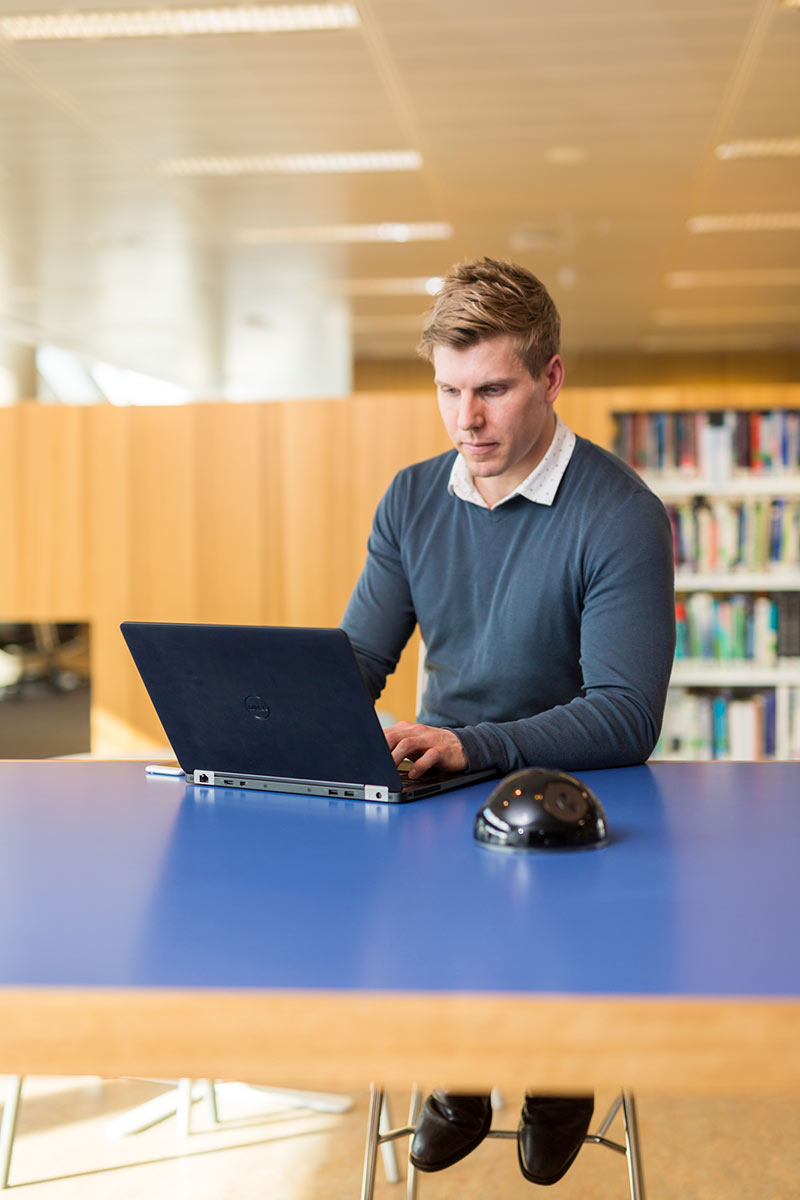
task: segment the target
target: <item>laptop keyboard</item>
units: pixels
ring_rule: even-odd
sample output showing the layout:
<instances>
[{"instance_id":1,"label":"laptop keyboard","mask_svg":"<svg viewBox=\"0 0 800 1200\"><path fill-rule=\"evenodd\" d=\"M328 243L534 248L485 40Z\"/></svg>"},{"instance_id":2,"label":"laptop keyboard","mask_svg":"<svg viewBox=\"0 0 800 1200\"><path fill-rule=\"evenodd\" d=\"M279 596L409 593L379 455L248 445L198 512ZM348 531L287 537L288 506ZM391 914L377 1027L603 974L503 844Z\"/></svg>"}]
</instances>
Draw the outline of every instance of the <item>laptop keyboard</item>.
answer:
<instances>
[{"instance_id":1,"label":"laptop keyboard","mask_svg":"<svg viewBox=\"0 0 800 1200\"><path fill-rule=\"evenodd\" d=\"M439 770L432 768L425 772L421 777L409 780L408 773L411 767L401 763L397 770L404 787L409 786L413 787L439 783L453 778L453 775L459 773Z\"/></svg>"}]
</instances>

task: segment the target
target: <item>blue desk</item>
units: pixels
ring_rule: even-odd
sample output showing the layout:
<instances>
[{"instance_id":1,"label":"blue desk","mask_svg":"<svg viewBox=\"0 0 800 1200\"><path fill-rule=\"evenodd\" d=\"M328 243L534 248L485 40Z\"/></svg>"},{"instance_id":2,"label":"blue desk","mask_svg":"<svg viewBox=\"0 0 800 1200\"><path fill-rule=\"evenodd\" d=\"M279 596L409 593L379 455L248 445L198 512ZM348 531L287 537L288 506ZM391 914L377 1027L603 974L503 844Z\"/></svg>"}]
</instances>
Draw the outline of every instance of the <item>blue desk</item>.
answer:
<instances>
[{"instance_id":1,"label":"blue desk","mask_svg":"<svg viewBox=\"0 0 800 1200\"><path fill-rule=\"evenodd\" d=\"M356 1087L377 1076L389 1086L435 1080L457 1087L693 1086L709 1090L800 1090L800 960L797 926L800 903L800 764L668 764L583 774L606 808L613 843L600 851L522 855L496 853L473 842L472 817L492 785L482 785L402 807L186 787L180 780L146 778L139 763L0 762L0 1071L213 1076L305 1086Z\"/></svg>"}]
</instances>

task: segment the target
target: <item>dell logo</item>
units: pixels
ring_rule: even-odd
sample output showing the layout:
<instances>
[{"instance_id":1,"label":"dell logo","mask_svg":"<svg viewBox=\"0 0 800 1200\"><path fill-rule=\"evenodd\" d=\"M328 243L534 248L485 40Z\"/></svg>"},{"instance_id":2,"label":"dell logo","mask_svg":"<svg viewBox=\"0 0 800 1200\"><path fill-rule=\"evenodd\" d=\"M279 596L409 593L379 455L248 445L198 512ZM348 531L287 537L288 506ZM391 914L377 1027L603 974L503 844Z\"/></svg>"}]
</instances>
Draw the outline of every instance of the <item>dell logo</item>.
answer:
<instances>
[{"instance_id":1,"label":"dell logo","mask_svg":"<svg viewBox=\"0 0 800 1200\"><path fill-rule=\"evenodd\" d=\"M259 720L266 720L270 714L270 710L268 706L260 696L256 695L251 695L245 698L245 707L249 714Z\"/></svg>"}]
</instances>

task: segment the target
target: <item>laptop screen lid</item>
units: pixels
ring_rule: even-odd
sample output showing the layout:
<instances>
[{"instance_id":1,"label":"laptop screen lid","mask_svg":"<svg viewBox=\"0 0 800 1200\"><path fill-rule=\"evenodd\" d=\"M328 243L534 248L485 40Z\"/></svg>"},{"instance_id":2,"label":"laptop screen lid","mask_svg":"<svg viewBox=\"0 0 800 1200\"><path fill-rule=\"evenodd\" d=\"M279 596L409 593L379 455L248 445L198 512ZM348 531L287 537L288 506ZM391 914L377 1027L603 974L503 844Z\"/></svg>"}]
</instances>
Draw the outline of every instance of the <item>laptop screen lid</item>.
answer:
<instances>
[{"instance_id":1,"label":"laptop screen lid","mask_svg":"<svg viewBox=\"0 0 800 1200\"><path fill-rule=\"evenodd\" d=\"M422 779L404 788L345 632L337 629L136 622L124 622L121 630L178 762L190 781L219 785L389 801L413 799L494 774L490 772L438 781Z\"/></svg>"}]
</instances>

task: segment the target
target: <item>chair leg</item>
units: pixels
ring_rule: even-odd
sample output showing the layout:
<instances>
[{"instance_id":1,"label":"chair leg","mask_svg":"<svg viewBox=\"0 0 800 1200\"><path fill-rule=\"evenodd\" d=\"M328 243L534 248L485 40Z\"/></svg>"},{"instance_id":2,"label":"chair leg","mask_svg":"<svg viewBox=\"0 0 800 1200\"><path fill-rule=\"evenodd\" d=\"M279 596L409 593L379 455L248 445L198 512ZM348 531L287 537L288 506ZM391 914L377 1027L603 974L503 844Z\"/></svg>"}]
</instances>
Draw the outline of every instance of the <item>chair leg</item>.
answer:
<instances>
[{"instance_id":1,"label":"chair leg","mask_svg":"<svg viewBox=\"0 0 800 1200\"><path fill-rule=\"evenodd\" d=\"M626 1157L631 1200L646 1200L643 1167L639 1138L635 1099L631 1092L622 1090L615 1099L596 1133L588 1133L583 1141L602 1145ZM421 1105L421 1091L415 1084L412 1090L408 1126L402 1129L389 1130L390 1118L384 1089L372 1083L370 1087L370 1099L361 1200L373 1200L378 1146L385 1150L388 1142L381 1142L388 1135L392 1139L402 1136L413 1137ZM624 1128L625 1145L607 1137L608 1131L621 1108ZM407 1179L407 1200L416 1200L417 1173L409 1157ZM487 1137L516 1140L517 1130L490 1129ZM387 1166L388 1182L396 1182L398 1175Z\"/></svg>"},{"instance_id":2,"label":"chair leg","mask_svg":"<svg viewBox=\"0 0 800 1200\"><path fill-rule=\"evenodd\" d=\"M0 1189L5 1189L8 1185L11 1160L22 1088L23 1076L15 1076L10 1079L9 1091L3 1108L2 1121L0 1125Z\"/></svg>"},{"instance_id":3,"label":"chair leg","mask_svg":"<svg viewBox=\"0 0 800 1200\"><path fill-rule=\"evenodd\" d=\"M622 1104L622 1092L620 1092L611 1105L604 1120L597 1130L597 1136L602 1138L606 1135L616 1116Z\"/></svg>"},{"instance_id":4,"label":"chair leg","mask_svg":"<svg viewBox=\"0 0 800 1200\"><path fill-rule=\"evenodd\" d=\"M411 1129L415 1129L422 1105L422 1092L418 1085L414 1084L412 1088L409 1112L408 1124ZM407 1200L416 1200L418 1179L418 1173L409 1156L407 1169ZM410 1137L409 1142L409 1155L410 1155L412 1141Z\"/></svg>"},{"instance_id":5,"label":"chair leg","mask_svg":"<svg viewBox=\"0 0 800 1200\"><path fill-rule=\"evenodd\" d=\"M373 1083L370 1087L370 1097L367 1134L361 1194L361 1200L373 1200L377 1157L379 1142L379 1127L384 1098L384 1090Z\"/></svg>"},{"instance_id":6,"label":"chair leg","mask_svg":"<svg viewBox=\"0 0 800 1200\"><path fill-rule=\"evenodd\" d=\"M645 1190L643 1168L639 1139L638 1124L634 1094L623 1089L622 1096L622 1105L630 1188L631 1200L645 1200Z\"/></svg>"},{"instance_id":7,"label":"chair leg","mask_svg":"<svg viewBox=\"0 0 800 1200\"><path fill-rule=\"evenodd\" d=\"M393 1141L385 1141L380 1143L380 1147L386 1176L389 1183L397 1183L400 1177L395 1147ZM392 1128L392 1123L388 1095L384 1092L381 1106L379 1122L379 1136L388 1133Z\"/></svg>"}]
</instances>

